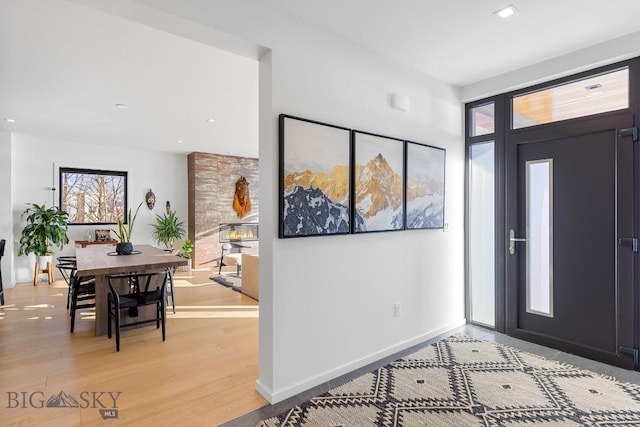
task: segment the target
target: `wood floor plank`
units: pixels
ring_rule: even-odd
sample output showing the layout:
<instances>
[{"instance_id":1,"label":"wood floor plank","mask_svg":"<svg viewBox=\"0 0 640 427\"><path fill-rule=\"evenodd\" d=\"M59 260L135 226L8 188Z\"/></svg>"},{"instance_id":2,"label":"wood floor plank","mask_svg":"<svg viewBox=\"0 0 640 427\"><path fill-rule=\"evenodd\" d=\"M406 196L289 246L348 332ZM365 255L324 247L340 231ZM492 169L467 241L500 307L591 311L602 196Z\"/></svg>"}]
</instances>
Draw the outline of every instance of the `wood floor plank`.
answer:
<instances>
[{"instance_id":1,"label":"wood floor plank","mask_svg":"<svg viewBox=\"0 0 640 427\"><path fill-rule=\"evenodd\" d=\"M78 311L74 334L69 333L70 320L66 306L66 284L60 280L49 286L41 281L37 287L28 282L5 290L6 306L0 306L0 419L3 426L34 426L169 425L213 426L268 404L254 389L258 374L258 306L256 301L210 280L211 270L194 271L190 274L178 272L175 279L176 315L169 311L167 319L167 340L162 343L160 330L152 324L147 327L124 330L121 334L121 352L115 353L115 341L94 334L94 312L90 309ZM81 408L63 408L31 407L45 405L48 398L61 392L80 400ZM98 409L108 409L109 393L120 393L116 400L118 412L118 420L104 420ZM95 406L92 397L93 392L98 398Z\"/></svg>"}]
</instances>

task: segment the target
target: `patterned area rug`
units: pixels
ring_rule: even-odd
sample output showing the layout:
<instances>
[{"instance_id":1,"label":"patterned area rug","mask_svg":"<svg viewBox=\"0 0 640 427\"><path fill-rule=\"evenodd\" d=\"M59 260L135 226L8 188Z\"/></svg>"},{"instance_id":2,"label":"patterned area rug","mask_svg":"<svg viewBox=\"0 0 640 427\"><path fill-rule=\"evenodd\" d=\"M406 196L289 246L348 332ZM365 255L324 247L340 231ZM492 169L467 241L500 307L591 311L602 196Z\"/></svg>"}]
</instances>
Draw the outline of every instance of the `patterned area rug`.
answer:
<instances>
[{"instance_id":1,"label":"patterned area rug","mask_svg":"<svg viewBox=\"0 0 640 427\"><path fill-rule=\"evenodd\" d=\"M303 426L344 427L385 426L559 426L640 426L640 386L617 382L610 378L503 346L460 335L454 335L415 352L371 373L366 374L277 416L260 422L257 427Z\"/></svg>"}]
</instances>

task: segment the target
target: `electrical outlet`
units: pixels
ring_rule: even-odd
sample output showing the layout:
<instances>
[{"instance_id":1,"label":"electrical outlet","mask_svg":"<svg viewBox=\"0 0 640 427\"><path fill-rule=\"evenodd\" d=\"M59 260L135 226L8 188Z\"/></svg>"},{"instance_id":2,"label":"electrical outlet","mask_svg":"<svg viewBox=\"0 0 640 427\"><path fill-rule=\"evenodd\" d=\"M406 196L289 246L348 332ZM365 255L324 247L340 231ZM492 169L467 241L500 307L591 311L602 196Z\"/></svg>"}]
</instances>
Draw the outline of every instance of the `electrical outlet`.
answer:
<instances>
[{"instance_id":1,"label":"electrical outlet","mask_svg":"<svg viewBox=\"0 0 640 427\"><path fill-rule=\"evenodd\" d=\"M444 225L443 231L445 232L449 232L450 231L450 227L448 222L445 222Z\"/></svg>"},{"instance_id":2,"label":"electrical outlet","mask_svg":"<svg viewBox=\"0 0 640 427\"><path fill-rule=\"evenodd\" d=\"M399 317L401 313L401 303L395 303L394 306L394 317Z\"/></svg>"}]
</instances>

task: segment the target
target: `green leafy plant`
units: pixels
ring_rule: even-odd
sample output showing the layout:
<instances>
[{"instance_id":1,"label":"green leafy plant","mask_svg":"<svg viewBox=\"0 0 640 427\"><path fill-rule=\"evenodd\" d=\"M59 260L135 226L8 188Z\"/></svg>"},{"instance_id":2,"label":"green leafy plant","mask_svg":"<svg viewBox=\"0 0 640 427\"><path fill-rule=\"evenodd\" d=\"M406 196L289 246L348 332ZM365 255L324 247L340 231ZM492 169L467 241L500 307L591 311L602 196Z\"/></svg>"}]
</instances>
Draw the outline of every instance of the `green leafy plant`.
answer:
<instances>
[{"instance_id":1,"label":"green leafy plant","mask_svg":"<svg viewBox=\"0 0 640 427\"><path fill-rule=\"evenodd\" d=\"M23 228L19 244L18 255L27 255L32 253L38 256L48 256L53 255L52 245L61 249L70 242L67 233L68 227L67 223L68 219L68 213L56 207L51 207L47 208L45 204L39 205L34 203L22 213L22 217L26 216L27 225Z\"/></svg>"},{"instance_id":2,"label":"green leafy plant","mask_svg":"<svg viewBox=\"0 0 640 427\"><path fill-rule=\"evenodd\" d=\"M167 214L160 215L156 214L156 224L154 224L153 237L158 243L164 244L166 248L173 249L173 244L175 239L181 239L185 233L184 222L178 219L175 211L171 211Z\"/></svg>"},{"instance_id":3,"label":"green leafy plant","mask_svg":"<svg viewBox=\"0 0 640 427\"><path fill-rule=\"evenodd\" d=\"M112 229L112 230L116 235L120 243L127 243L131 242L131 237L135 220L137 216L139 210L143 203L144 202L140 202L133 216L130 208L127 217L128 220L126 226L123 222L122 219L118 219L117 226L118 224L118 230Z\"/></svg>"},{"instance_id":4,"label":"green leafy plant","mask_svg":"<svg viewBox=\"0 0 640 427\"><path fill-rule=\"evenodd\" d=\"M194 247L193 243L190 239L186 239L183 243L180 254L183 258L190 259L192 258L192 254Z\"/></svg>"}]
</instances>

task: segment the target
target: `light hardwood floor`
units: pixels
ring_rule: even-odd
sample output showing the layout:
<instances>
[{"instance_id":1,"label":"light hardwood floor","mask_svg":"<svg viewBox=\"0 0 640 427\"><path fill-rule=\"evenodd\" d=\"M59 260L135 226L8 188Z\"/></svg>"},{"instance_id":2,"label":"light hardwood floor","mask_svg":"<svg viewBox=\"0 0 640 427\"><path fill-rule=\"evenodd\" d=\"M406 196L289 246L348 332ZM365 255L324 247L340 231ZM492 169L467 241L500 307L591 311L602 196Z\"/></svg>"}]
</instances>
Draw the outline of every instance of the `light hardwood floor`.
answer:
<instances>
[{"instance_id":1,"label":"light hardwood floor","mask_svg":"<svg viewBox=\"0 0 640 427\"><path fill-rule=\"evenodd\" d=\"M167 315L167 340L162 342L161 333L153 324L136 329L123 330L121 337L121 351L116 354L114 340L108 340L106 336L94 336L94 324L91 310L79 310L74 332L69 334L70 319L66 307L66 285L61 279L48 286L44 280L35 287L29 282L5 290L6 304L0 308L0 426L95 426L99 425L164 426L213 426L268 404L255 390L255 382L258 377L258 306L257 301L210 281L211 270L194 271L190 275L178 272L175 283L177 313ZM52 408L42 407L50 397L61 392L75 397L83 408ZM117 397L118 419L103 419L99 410L101 403L107 408L114 406L108 392ZM98 398L94 405L93 396Z\"/></svg>"}]
</instances>

